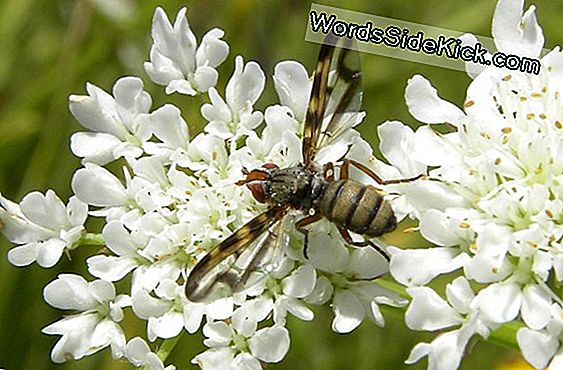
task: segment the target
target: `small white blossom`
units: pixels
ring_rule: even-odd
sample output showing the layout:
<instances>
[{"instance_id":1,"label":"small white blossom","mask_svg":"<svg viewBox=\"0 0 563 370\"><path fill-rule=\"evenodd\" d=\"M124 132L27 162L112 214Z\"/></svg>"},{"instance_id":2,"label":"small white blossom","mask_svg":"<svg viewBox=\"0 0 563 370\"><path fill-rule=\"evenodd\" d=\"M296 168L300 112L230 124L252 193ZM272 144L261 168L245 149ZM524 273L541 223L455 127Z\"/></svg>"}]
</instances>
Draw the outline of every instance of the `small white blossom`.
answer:
<instances>
[{"instance_id":1,"label":"small white blossom","mask_svg":"<svg viewBox=\"0 0 563 370\"><path fill-rule=\"evenodd\" d=\"M163 9L159 7L155 11L151 33L154 42L151 48L150 55L151 62L145 62L145 69L151 80L160 85L165 85L167 95L176 92L193 96L199 92L206 92L217 83L218 74L215 68L226 59L229 49L227 43L221 39L225 33L220 29L214 28L204 35L201 43L198 48L195 36L192 32L186 18L187 9L183 8L178 12L174 25L171 24Z\"/></svg>"},{"instance_id":2,"label":"small white blossom","mask_svg":"<svg viewBox=\"0 0 563 370\"><path fill-rule=\"evenodd\" d=\"M560 333L548 333L546 327L552 324L551 306L561 308L563 302L549 280L552 275L559 284L561 280L561 238L563 231L559 221L563 212L561 201L563 116L560 108L563 53L557 47L541 59L541 73L537 75L491 67L483 69L469 86L463 110L440 98L431 83L421 76L414 76L408 83L405 95L410 114L426 125L413 132L396 121L394 130L380 130L382 152L399 170L419 162L419 170L430 178L399 187L405 203L394 202L420 221L419 228L422 236L438 246L426 249L406 250L391 248L391 272L397 281L407 286L413 298L407 314L407 324L415 330L437 330L462 322L462 328L441 335L430 344L422 343L414 348L408 363L416 362L424 355L429 355L429 369L457 369L469 337L477 333L486 338L489 330L501 324L519 319L527 326L518 333L518 341L527 360L537 369L545 367L560 350ZM493 34L498 50L538 58L545 39L536 20L533 6L522 14L523 1L499 0L493 21ZM466 312L460 316L455 307L450 308L427 286L436 276L457 270L463 271L464 277L480 285L479 292L468 300ZM432 127L438 124L448 124L449 133L439 135ZM432 326L423 319L436 321ZM400 130L409 134L398 135Z\"/></svg>"},{"instance_id":3,"label":"small white blossom","mask_svg":"<svg viewBox=\"0 0 563 370\"><path fill-rule=\"evenodd\" d=\"M33 192L26 195L19 205L5 198L0 195L0 220L2 224L0 228L5 237L11 242L20 245L9 251L8 258L11 263L17 266L25 266L35 262L44 267L52 267L58 262L65 250L73 249L84 233L84 223L86 219L88 209L87 205L75 197L71 198L66 206L51 189L44 195L38 192Z\"/></svg>"},{"instance_id":4,"label":"small white blossom","mask_svg":"<svg viewBox=\"0 0 563 370\"><path fill-rule=\"evenodd\" d=\"M203 343L211 349L197 355L191 362L197 364L204 370L219 369L262 369L260 362L273 363L281 361L289 349L289 334L286 328L278 325L257 329L257 318L244 307L234 312L231 325L224 322L209 322L204 326L203 333L207 338Z\"/></svg>"},{"instance_id":5,"label":"small white blossom","mask_svg":"<svg viewBox=\"0 0 563 370\"><path fill-rule=\"evenodd\" d=\"M71 148L74 154L82 158L84 162L92 162L102 165L120 157L139 157L142 153L141 144L150 138L150 132L148 128L149 116L148 112L152 102L150 95L143 90L143 81L136 77L123 77L116 82L113 89L113 97L98 87L89 83L85 86L89 95L70 95L69 100L69 108L74 117L86 128L93 132L79 132L72 135L71 140Z\"/></svg>"},{"instance_id":6,"label":"small white blossom","mask_svg":"<svg viewBox=\"0 0 563 370\"><path fill-rule=\"evenodd\" d=\"M173 370L177 368L173 365L170 365L165 367L162 361L155 353L151 351L147 343L141 337L136 337L127 342L125 349L124 355L130 363L137 367L141 367L148 370Z\"/></svg>"},{"instance_id":7,"label":"small white blossom","mask_svg":"<svg viewBox=\"0 0 563 370\"><path fill-rule=\"evenodd\" d=\"M226 101L219 95L215 88L209 88L209 97L212 104L204 104L201 109L201 113L204 118L209 121L204 130L223 139L228 139L234 136L235 140L242 135L247 135L262 122L263 116L261 112L253 111L253 106L260 96L264 88L265 82L265 76L259 65L255 62L249 62L245 65L241 56L237 56L235 60L235 70L226 87Z\"/></svg>"},{"instance_id":8,"label":"small white blossom","mask_svg":"<svg viewBox=\"0 0 563 370\"><path fill-rule=\"evenodd\" d=\"M406 313L406 322L408 327L414 330L426 330L433 331L459 325L460 328L440 335L430 343L419 343L413 349L406 363L411 364L418 361L424 356L428 356L428 370L445 370L458 368L469 339L475 334L479 334L486 339L492 330L496 329L497 325L482 318L474 306L474 294L467 280L463 277L459 277L446 286L447 303L435 291L427 287L415 287L407 289L408 293L412 296L412 301Z\"/></svg>"},{"instance_id":9,"label":"small white blossom","mask_svg":"<svg viewBox=\"0 0 563 370\"><path fill-rule=\"evenodd\" d=\"M123 318L122 308L130 305L130 297L123 295L116 296L115 288L111 283L101 280L88 282L78 275L63 274L44 288L44 300L54 307L65 310L81 311L81 313L70 315L46 327L42 330L45 334L54 335L62 335L60 339L52 350L51 357L54 362L61 363L71 358L78 359L96 352L106 347L111 346L113 357L118 358L122 356L125 345L125 337L121 328L118 324Z\"/></svg>"}]
</instances>

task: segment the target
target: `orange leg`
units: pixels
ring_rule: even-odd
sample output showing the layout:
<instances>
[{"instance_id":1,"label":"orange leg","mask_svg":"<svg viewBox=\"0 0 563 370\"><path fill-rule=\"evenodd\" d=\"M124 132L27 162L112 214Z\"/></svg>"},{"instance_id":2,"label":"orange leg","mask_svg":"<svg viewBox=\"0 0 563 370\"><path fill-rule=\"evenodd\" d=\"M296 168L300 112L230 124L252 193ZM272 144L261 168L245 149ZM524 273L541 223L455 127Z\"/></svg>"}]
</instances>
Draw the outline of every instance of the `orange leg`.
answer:
<instances>
[{"instance_id":1,"label":"orange leg","mask_svg":"<svg viewBox=\"0 0 563 370\"><path fill-rule=\"evenodd\" d=\"M303 253L305 258L308 259L307 251L308 245L308 235L309 231L305 227L309 225L322 219L323 217L321 213L317 209L315 214L305 217L296 222L295 225L296 229L303 234L305 239L304 242L304 246Z\"/></svg>"},{"instance_id":2,"label":"orange leg","mask_svg":"<svg viewBox=\"0 0 563 370\"><path fill-rule=\"evenodd\" d=\"M411 182L420 179L425 175L420 175L410 178L400 179L384 180L380 177L374 172L366 166L356 161L349 159L345 159L343 164L341 168L341 178L344 171L347 179L349 165L352 164L377 182L378 184L383 185L395 184L400 183Z\"/></svg>"},{"instance_id":3,"label":"orange leg","mask_svg":"<svg viewBox=\"0 0 563 370\"><path fill-rule=\"evenodd\" d=\"M389 262L390 260L390 256L382 249L369 240L366 240L359 242L354 241L349 233L349 231L345 228L341 226L338 226L338 229L344 239L347 243L356 247L363 247L370 246L373 248L383 257Z\"/></svg>"}]
</instances>

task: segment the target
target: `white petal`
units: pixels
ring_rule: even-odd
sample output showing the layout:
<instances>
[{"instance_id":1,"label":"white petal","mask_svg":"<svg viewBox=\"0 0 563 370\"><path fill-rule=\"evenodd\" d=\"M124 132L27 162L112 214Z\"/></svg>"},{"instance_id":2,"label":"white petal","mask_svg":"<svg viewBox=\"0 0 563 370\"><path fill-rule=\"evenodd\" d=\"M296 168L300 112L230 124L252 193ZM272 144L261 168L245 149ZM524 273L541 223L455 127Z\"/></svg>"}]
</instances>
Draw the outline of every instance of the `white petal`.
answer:
<instances>
[{"instance_id":1,"label":"white petal","mask_svg":"<svg viewBox=\"0 0 563 370\"><path fill-rule=\"evenodd\" d=\"M36 261L39 250L43 242L35 242L33 243L29 243L16 247L12 248L8 253L8 259L10 263L16 266L21 267L26 266Z\"/></svg>"},{"instance_id":2,"label":"white petal","mask_svg":"<svg viewBox=\"0 0 563 370\"><path fill-rule=\"evenodd\" d=\"M170 311L163 315L157 318L151 317L148 324L149 326L154 332L158 337L166 339L176 337L182 331L184 324L183 320L183 316L181 312Z\"/></svg>"},{"instance_id":3,"label":"white petal","mask_svg":"<svg viewBox=\"0 0 563 370\"><path fill-rule=\"evenodd\" d=\"M424 356L428 356L428 370L448 370L457 369L461 360L466 343L459 340L459 331L452 331L440 335L429 344L427 343L419 343L414 347L405 363L411 364L419 360Z\"/></svg>"},{"instance_id":4,"label":"white petal","mask_svg":"<svg viewBox=\"0 0 563 370\"><path fill-rule=\"evenodd\" d=\"M519 346L525 359L536 369L542 369L546 367L550 359L557 351L559 344L556 337L526 328L521 328L516 335Z\"/></svg>"},{"instance_id":5,"label":"white petal","mask_svg":"<svg viewBox=\"0 0 563 370\"><path fill-rule=\"evenodd\" d=\"M53 232L35 224L26 218L22 213L19 205L1 196L0 193L0 219L3 225L2 230L3 235L12 243L22 244L46 239L53 236Z\"/></svg>"},{"instance_id":6,"label":"white petal","mask_svg":"<svg viewBox=\"0 0 563 370\"><path fill-rule=\"evenodd\" d=\"M311 87L311 82L304 66L298 62L292 61L284 61L279 63L275 66L273 79L275 88L280 100L281 104L292 109L296 119L300 122L304 121L308 103Z\"/></svg>"},{"instance_id":7,"label":"white petal","mask_svg":"<svg viewBox=\"0 0 563 370\"><path fill-rule=\"evenodd\" d=\"M464 241L460 234L462 231L459 225L461 225L461 220L452 219L452 217L444 212L434 209L426 210L421 216L420 221L420 231L423 237L431 242L440 246L447 247L455 246L460 244Z\"/></svg>"},{"instance_id":8,"label":"white petal","mask_svg":"<svg viewBox=\"0 0 563 370\"><path fill-rule=\"evenodd\" d=\"M365 311L357 297L351 292L347 290L342 291L340 290L335 293L333 304L333 309L335 316L332 325L332 330L338 333L349 333L361 324L365 314Z\"/></svg>"},{"instance_id":9,"label":"white petal","mask_svg":"<svg viewBox=\"0 0 563 370\"><path fill-rule=\"evenodd\" d=\"M28 219L37 224L44 227L55 230L60 229L68 225L68 221L66 209L64 204L51 189L44 195L38 192L33 192L26 195L20 203L21 211Z\"/></svg>"},{"instance_id":10,"label":"white petal","mask_svg":"<svg viewBox=\"0 0 563 370\"><path fill-rule=\"evenodd\" d=\"M343 272L349 264L349 250L340 243L335 242L328 234L313 234L313 231L309 235L308 253L309 261L315 268L334 273Z\"/></svg>"},{"instance_id":11,"label":"white petal","mask_svg":"<svg viewBox=\"0 0 563 370\"><path fill-rule=\"evenodd\" d=\"M561 86L563 82L563 53L558 45L555 48L543 57L541 61L545 65L549 75L548 80L552 83L557 86Z\"/></svg>"},{"instance_id":12,"label":"white petal","mask_svg":"<svg viewBox=\"0 0 563 370\"><path fill-rule=\"evenodd\" d=\"M262 367L260 361L254 357L249 353L244 352L238 354L233 360L228 370L262 370Z\"/></svg>"},{"instance_id":13,"label":"white petal","mask_svg":"<svg viewBox=\"0 0 563 370\"><path fill-rule=\"evenodd\" d=\"M555 370L562 369L563 367L563 348L558 351L558 352L553 358L549 365L548 370Z\"/></svg>"},{"instance_id":14,"label":"white petal","mask_svg":"<svg viewBox=\"0 0 563 370\"><path fill-rule=\"evenodd\" d=\"M235 71L228 83L226 89L226 99L231 109L237 112L244 108L247 103L254 104L263 91L265 83L265 76L259 65L255 62L247 62L243 69L243 60L241 56L237 56L235 60Z\"/></svg>"},{"instance_id":15,"label":"white petal","mask_svg":"<svg viewBox=\"0 0 563 370\"><path fill-rule=\"evenodd\" d=\"M447 285L446 290L447 299L455 310L460 313L465 314L469 313L470 309L470 305L474 297L474 293L470 286L468 280L464 276L460 276L451 283Z\"/></svg>"},{"instance_id":16,"label":"white petal","mask_svg":"<svg viewBox=\"0 0 563 370\"><path fill-rule=\"evenodd\" d=\"M417 209L421 213L428 209L433 209L444 210L449 207L464 208L470 208L470 204L468 200L457 192L453 190L444 183L436 181L417 181L411 183L402 189L402 194L406 196L411 205Z\"/></svg>"},{"instance_id":17,"label":"white petal","mask_svg":"<svg viewBox=\"0 0 563 370\"><path fill-rule=\"evenodd\" d=\"M208 66L204 66L199 68L195 71L194 79L196 83L198 91L203 92L207 92L211 88L216 85L218 78L218 72L214 69Z\"/></svg>"},{"instance_id":18,"label":"white petal","mask_svg":"<svg viewBox=\"0 0 563 370\"><path fill-rule=\"evenodd\" d=\"M485 317L489 320L495 323L504 323L513 320L517 315L520 309L522 298L520 287L514 283L499 283L490 285L479 292L476 298L476 303Z\"/></svg>"},{"instance_id":19,"label":"white petal","mask_svg":"<svg viewBox=\"0 0 563 370\"><path fill-rule=\"evenodd\" d=\"M88 271L94 276L111 282L120 280L135 268L138 264L133 258L125 257L108 256L100 255L96 255L87 259Z\"/></svg>"},{"instance_id":20,"label":"white petal","mask_svg":"<svg viewBox=\"0 0 563 370\"><path fill-rule=\"evenodd\" d=\"M287 278L283 279L282 283L282 287L284 294L296 298L302 298L306 296L311 293L315 285L316 279L316 275L315 270L312 266L307 264L308 265L303 265L298 268Z\"/></svg>"},{"instance_id":21,"label":"white petal","mask_svg":"<svg viewBox=\"0 0 563 370\"><path fill-rule=\"evenodd\" d=\"M88 215L88 206L83 202L79 200L76 196L72 196L69 200L66 208L67 208L68 217L71 224L75 226L83 225Z\"/></svg>"},{"instance_id":22,"label":"white petal","mask_svg":"<svg viewBox=\"0 0 563 370\"><path fill-rule=\"evenodd\" d=\"M218 346L227 345L230 343L233 332L232 328L225 322L220 321L218 322L208 322L203 328L203 334L208 338L203 342L207 346Z\"/></svg>"},{"instance_id":23,"label":"white petal","mask_svg":"<svg viewBox=\"0 0 563 370\"><path fill-rule=\"evenodd\" d=\"M406 312L405 319L407 325L410 329L432 331L449 327L458 324L461 320L453 309L434 291L427 287L408 288L407 291L411 296L412 300L410 305Z\"/></svg>"},{"instance_id":24,"label":"white petal","mask_svg":"<svg viewBox=\"0 0 563 370\"><path fill-rule=\"evenodd\" d=\"M289 349L289 334L286 328L282 326L275 326L273 327L265 328L258 331L256 333L248 342L250 350L255 357L262 361L269 363L275 363L281 361L287 353Z\"/></svg>"},{"instance_id":25,"label":"white petal","mask_svg":"<svg viewBox=\"0 0 563 370\"><path fill-rule=\"evenodd\" d=\"M332 296L334 289L332 284L329 279L325 276L320 276L317 280L314 289L308 297L306 297L306 302L317 305L321 305L327 302Z\"/></svg>"},{"instance_id":26,"label":"white petal","mask_svg":"<svg viewBox=\"0 0 563 370\"><path fill-rule=\"evenodd\" d=\"M221 39L224 35L224 31L218 28L214 28L207 32L203 37L201 43L196 52L196 57L197 63L199 66L206 64L214 68L221 64L226 58L229 51L229 47L227 43Z\"/></svg>"},{"instance_id":27,"label":"white petal","mask_svg":"<svg viewBox=\"0 0 563 370\"><path fill-rule=\"evenodd\" d=\"M103 132L114 136L121 140L125 140L127 132L120 119L117 112L117 104L112 96L98 87L88 83L86 86L89 96L77 95L71 95L69 98L69 108L74 117L85 127L95 132Z\"/></svg>"},{"instance_id":28,"label":"white petal","mask_svg":"<svg viewBox=\"0 0 563 370\"><path fill-rule=\"evenodd\" d=\"M112 135L104 133L78 132L71 136L71 149L74 154L79 157L84 158L84 161L94 163L99 165L103 165L108 163L115 159L114 150L123 143L116 137Z\"/></svg>"},{"instance_id":29,"label":"white petal","mask_svg":"<svg viewBox=\"0 0 563 370\"><path fill-rule=\"evenodd\" d=\"M46 285L43 291L43 296L46 302L52 306L61 309L72 309L82 311L92 308L95 303L89 291L87 282L80 276L68 274L62 274L55 280Z\"/></svg>"},{"instance_id":30,"label":"white petal","mask_svg":"<svg viewBox=\"0 0 563 370\"><path fill-rule=\"evenodd\" d=\"M37 263L42 267L49 268L55 265L61 258L65 248L67 246L65 242L59 239L54 238L47 241L43 242L39 244L39 248L37 256Z\"/></svg>"},{"instance_id":31,"label":"white petal","mask_svg":"<svg viewBox=\"0 0 563 370\"><path fill-rule=\"evenodd\" d=\"M383 155L389 160L390 164L398 168L404 176L415 176L425 172L425 166L421 163L414 160L408 155L412 152L414 133L411 128L397 121L387 121L377 127L378 136L381 138L380 149Z\"/></svg>"},{"instance_id":32,"label":"white petal","mask_svg":"<svg viewBox=\"0 0 563 370\"><path fill-rule=\"evenodd\" d=\"M444 123L449 123L455 126L462 120L464 114L461 110L451 103L439 98L437 91L430 83L427 79L420 75L416 75L408 81L405 93L406 102L410 112L413 117L422 122L431 124Z\"/></svg>"},{"instance_id":33,"label":"white petal","mask_svg":"<svg viewBox=\"0 0 563 370\"><path fill-rule=\"evenodd\" d=\"M385 258L377 251L374 248L368 247L361 248L352 250L350 262L346 270L346 274L356 279L372 279L385 274L389 271L389 264Z\"/></svg>"},{"instance_id":34,"label":"white petal","mask_svg":"<svg viewBox=\"0 0 563 370\"><path fill-rule=\"evenodd\" d=\"M538 23L534 12L536 7L532 5L522 16L524 0L499 0L497 3L492 24L492 34L498 50L507 53L532 57L538 57L544 44L544 38L542 30Z\"/></svg>"},{"instance_id":35,"label":"white petal","mask_svg":"<svg viewBox=\"0 0 563 370\"><path fill-rule=\"evenodd\" d=\"M89 204L97 206L119 206L124 204L128 198L125 189L119 180L109 171L99 166L92 164L86 164L84 168L77 170L74 175L72 181L72 189L79 199Z\"/></svg>"},{"instance_id":36,"label":"white petal","mask_svg":"<svg viewBox=\"0 0 563 370\"><path fill-rule=\"evenodd\" d=\"M150 351L148 344L140 337L136 337L127 342L125 354L128 360L135 366L140 366L144 362L147 355Z\"/></svg>"},{"instance_id":37,"label":"white petal","mask_svg":"<svg viewBox=\"0 0 563 370\"><path fill-rule=\"evenodd\" d=\"M102 232L104 240L111 251L120 256L137 257L137 247L132 236L119 221L114 220L107 223Z\"/></svg>"},{"instance_id":38,"label":"white petal","mask_svg":"<svg viewBox=\"0 0 563 370\"><path fill-rule=\"evenodd\" d=\"M201 369L206 370L225 370L225 364L229 364L232 363L234 356L233 349L226 347L221 348L214 348L206 351L197 355L191 362L200 366Z\"/></svg>"},{"instance_id":39,"label":"white petal","mask_svg":"<svg viewBox=\"0 0 563 370\"><path fill-rule=\"evenodd\" d=\"M313 311L306 306L303 302L297 299L292 298L288 298L285 303L287 310L293 315L305 321L309 321L313 320L314 316Z\"/></svg>"},{"instance_id":40,"label":"white petal","mask_svg":"<svg viewBox=\"0 0 563 370\"><path fill-rule=\"evenodd\" d=\"M157 138L169 146L179 148L184 148L187 146L188 136L188 126L182 117L179 109L173 105L167 104L152 113L150 117L151 119L151 128Z\"/></svg>"},{"instance_id":41,"label":"white petal","mask_svg":"<svg viewBox=\"0 0 563 370\"><path fill-rule=\"evenodd\" d=\"M204 312L204 308L202 304L191 304L185 307L183 312L184 316L184 326L188 333L192 334L196 332L199 328L201 324L203 318Z\"/></svg>"},{"instance_id":42,"label":"white petal","mask_svg":"<svg viewBox=\"0 0 563 370\"><path fill-rule=\"evenodd\" d=\"M469 259L468 255L460 252L457 248L445 248L441 247L426 249L413 249L403 250L393 247L389 247L388 250L391 254L390 271L394 278L399 282L404 285L410 286L415 285L425 285L437 276L441 274L453 271L464 265ZM414 270L412 266L418 266Z\"/></svg>"},{"instance_id":43,"label":"white petal","mask_svg":"<svg viewBox=\"0 0 563 370\"><path fill-rule=\"evenodd\" d=\"M187 95L193 96L197 94L197 92L190 82L184 79L174 79L167 84L165 90L166 94L171 94L176 92Z\"/></svg>"},{"instance_id":44,"label":"white petal","mask_svg":"<svg viewBox=\"0 0 563 370\"><path fill-rule=\"evenodd\" d=\"M233 297L226 297L224 298L217 299L211 302L206 305L206 313L208 317L217 320L223 320L232 316L233 310Z\"/></svg>"},{"instance_id":45,"label":"white petal","mask_svg":"<svg viewBox=\"0 0 563 370\"><path fill-rule=\"evenodd\" d=\"M132 300L132 307L134 312L139 318L144 319L148 319L151 317L158 317L162 315L168 311L170 306L168 302L150 296L148 292L144 290L138 290L133 293Z\"/></svg>"},{"instance_id":46,"label":"white petal","mask_svg":"<svg viewBox=\"0 0 563 370\"><path fill-rule=\"evenodd\" d=\"M521 311L523 320L530 329L538 330L544 328L548 323L551 318L550 311L551 299L547 293L537 285L528 285L523 289L522 300L522 307Z\"/></svg>"}]
</instances>

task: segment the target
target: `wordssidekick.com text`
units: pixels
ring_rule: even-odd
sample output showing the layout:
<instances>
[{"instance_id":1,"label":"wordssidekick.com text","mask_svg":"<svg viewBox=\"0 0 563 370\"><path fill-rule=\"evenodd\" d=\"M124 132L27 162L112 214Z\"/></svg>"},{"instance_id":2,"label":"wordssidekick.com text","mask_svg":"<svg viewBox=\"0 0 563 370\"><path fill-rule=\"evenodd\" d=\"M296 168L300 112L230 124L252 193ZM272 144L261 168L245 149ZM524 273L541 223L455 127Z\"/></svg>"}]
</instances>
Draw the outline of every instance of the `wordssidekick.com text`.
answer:
<instances>
[{"instance_id":1,"label":"wordssidekick.com text","mask_svg":"<svg viewBox=\"0 0 563 370\"><path fill-rule=\"evenodd\" d=\"M431 37L425 37L424 31L412 32L410 28L388 25L384 28L375 26L373 22L369 21L359 24L338 19L336 15L310 10L310 25L312 32L316 33L320 32L325 35L331 33L335 36L348 38L375 45L382 45L386 47L407 50L414 53L422 53L429 55L479 64L485 66L492 66L539 75L541 63L538 59L504 53L499 51L492 53L479 42L472 44L465 44L458 38L441 35L435 38Z\"/></svg>"}]
</instances>

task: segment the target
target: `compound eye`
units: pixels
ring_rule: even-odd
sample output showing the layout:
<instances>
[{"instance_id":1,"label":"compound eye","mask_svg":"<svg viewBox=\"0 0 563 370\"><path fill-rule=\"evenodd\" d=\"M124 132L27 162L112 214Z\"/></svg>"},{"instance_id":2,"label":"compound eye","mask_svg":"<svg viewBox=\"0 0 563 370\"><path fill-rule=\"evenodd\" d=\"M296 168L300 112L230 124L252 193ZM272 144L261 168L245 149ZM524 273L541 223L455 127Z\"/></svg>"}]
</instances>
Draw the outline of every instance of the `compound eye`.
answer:
<instances>
[{"instance_id":1,"label":"compound eye","mask_svg":"<svg viewBox=\"0 0 563 370\"><path fill-rule=\"evenodd\" d=\"M251 191L254 198L260 203L265 203L265 193L263 188L261 184L259 183L249 183L245 185L247 186L247 188Z\"/></svg>"},{"instance_id":2,"label":"compound eye","mask_svg":"<svg viewBox=\"0 0 563 370\"><path fill-rule=\"evenodd\" d=\"M265 168L269 170L279 169L279 166L275 165L277 164L271 163L267 163L262 165L262 168Z\"/></svg>"}]
</instances>

